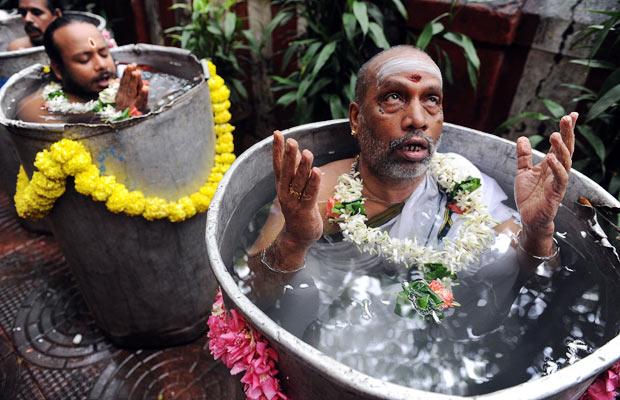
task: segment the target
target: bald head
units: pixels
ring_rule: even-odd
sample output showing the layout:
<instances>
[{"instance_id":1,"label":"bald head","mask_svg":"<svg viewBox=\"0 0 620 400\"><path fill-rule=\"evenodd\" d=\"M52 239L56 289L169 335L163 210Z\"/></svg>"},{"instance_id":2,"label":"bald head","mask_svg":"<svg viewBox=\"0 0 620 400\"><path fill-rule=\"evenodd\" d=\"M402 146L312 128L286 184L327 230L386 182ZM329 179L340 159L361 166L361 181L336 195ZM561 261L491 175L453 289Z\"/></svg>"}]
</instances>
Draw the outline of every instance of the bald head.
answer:
<instances>
[{"instance_id":1,"label":"bald head","mask_svg":"<svg viewBox=\"0 0 620 400\"><path fill-rule=\"evenodd\" d=\"M407 72L416 71L429 73L437 77L442 85L442 78L440 69L428 54L421 50L415 47L407 45L399 45L383 51L379 53L363 64L358 73L355 91L355 102L360 103L363 99L368 89L368 85L372 83L379 84L382 80L391 75Z\"/></svg>"}]
</instances>

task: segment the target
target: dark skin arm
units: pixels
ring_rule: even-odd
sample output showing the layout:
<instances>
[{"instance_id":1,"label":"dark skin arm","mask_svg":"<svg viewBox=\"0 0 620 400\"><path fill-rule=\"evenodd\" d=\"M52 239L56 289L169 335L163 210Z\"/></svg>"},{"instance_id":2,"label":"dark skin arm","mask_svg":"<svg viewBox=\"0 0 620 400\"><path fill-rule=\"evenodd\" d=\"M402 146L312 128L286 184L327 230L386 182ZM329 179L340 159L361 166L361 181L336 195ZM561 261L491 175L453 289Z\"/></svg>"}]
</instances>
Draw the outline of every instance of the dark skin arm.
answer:
<instances>
[{"instance_id":1,"label":"dark skin arm","mask_svg":"<svg viewBox=\"0 0 620 400\"><path fill-rule=\"evenodd\" d=\"M307 150L300 152L297 142L291 138L285 141L281 132L275 130L273 145L273 165L276 182L277 200L284 218L284 225L278 234L268 247L268 261L271 266L283 271L294 271L304 264L306 253L315 241L319 239L323 231L323 221L318 204L318 197L321 179L321 172L317 167L312 168L313 154ZM283 285L291 278L291 274L274 272L265 267L262 263L260 249L255 249L255 254L250 254L249 265L255 275L253 282L261 283L253 287L258 298L262 301L268 302L278 297L281 293ZM291 192L290 187L296 192L301 193L301 197Z\"/></svg>"}]
</instances>

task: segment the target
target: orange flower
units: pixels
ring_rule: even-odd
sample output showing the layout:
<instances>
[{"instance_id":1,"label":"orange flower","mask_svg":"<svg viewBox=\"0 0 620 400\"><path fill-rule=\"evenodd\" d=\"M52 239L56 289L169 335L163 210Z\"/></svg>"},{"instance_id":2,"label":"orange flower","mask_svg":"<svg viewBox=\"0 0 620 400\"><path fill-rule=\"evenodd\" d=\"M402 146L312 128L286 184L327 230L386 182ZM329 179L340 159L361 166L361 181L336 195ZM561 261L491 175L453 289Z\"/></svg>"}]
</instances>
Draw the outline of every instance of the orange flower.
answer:
<instances>
[{"instance_id":1,"label":"orange flower","mask_svg":"<svg viewBox=\"0 0 620 400\"><path fill-rule=\"evenodd\" d=\"M457 214L462 214L465 212L454 202L452 202L446 205L452 211Z\"/></svg>"},{"instance_id":2,"label":"orange flower","mask_svg":"<svg viewBox=\"0 0 620 400\"><path fill-rule=\"evenodd\" d=\"M454 306L454 298L453 294L450 289L445 287L440 280L436 279L431 281L429 285L430 289L438 295L443 301L442 308L449 308Z\"/></svg>"},{"instance_id":3,"label":"orange flower","mask_svg":"<svg viewBox=\"0 0 620 400\"><path fill-rule=\"evenodd\" d=\"M330 197L327 202L326 207L326 216L328 219L337 218L340 216L334 212L333 209L337 202L337 201L334 197Z\"/></svg>"}]
</instances>

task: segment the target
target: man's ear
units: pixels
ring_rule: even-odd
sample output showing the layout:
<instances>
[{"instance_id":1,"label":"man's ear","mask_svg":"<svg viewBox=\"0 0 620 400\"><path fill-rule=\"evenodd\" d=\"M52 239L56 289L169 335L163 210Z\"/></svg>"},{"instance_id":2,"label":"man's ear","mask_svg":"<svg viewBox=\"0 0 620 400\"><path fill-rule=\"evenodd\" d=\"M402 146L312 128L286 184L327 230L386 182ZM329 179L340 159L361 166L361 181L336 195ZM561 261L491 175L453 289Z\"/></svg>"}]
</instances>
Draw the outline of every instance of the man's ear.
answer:
<instances>
[{"instance_id":1,"label":"man's ear","mask_svg":"<svg viewBox=\"0 0 620 400\"><path fill-rule=\"evenodd\" d=\"M358 120L359 116L359 105L355 102L351 102L349 106L349 119L350 125L352 132L352 134L357 132L359 124Z\"/></svg>"},{"instance_id":2,"label":"man's ear","mask_svg":"<svg viewBox=\"0 0 620 400\"><path fill-rule=\"evenodd\" d=\"M62 16L62 12L61 9L57 8L53 11L53 15L56 17L60 17Z\"/></svg>"},{"instance_id":3,"label":"man's ear","mask_svg":"<svg viewBox=\"0 0 620 400\"><path fill-rule=\"evenodd\" d=\"M62 70L60 66L57 62L53 61L51 61L50 66L53 73L56 79L62 82Z\"/></svg>"}]
</instances>

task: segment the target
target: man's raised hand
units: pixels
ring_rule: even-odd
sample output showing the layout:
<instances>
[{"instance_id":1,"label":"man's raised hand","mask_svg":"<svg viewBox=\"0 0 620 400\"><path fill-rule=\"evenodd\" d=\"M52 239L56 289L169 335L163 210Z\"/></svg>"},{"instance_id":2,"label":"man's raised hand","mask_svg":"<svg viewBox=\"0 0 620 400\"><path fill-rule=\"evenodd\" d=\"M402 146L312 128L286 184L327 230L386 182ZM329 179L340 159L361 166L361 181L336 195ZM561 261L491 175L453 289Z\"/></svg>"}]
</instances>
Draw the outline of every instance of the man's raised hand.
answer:
<instances>
[{"instance_id":1,"label":"man's raised hand","mask_svg":"<svg viewBox=\"0 0 620 400\"><path fill-rule=\"evenodd\" d=\"M148 98L148 85L144 84L141 78L141 72L135 64L129 64L126 68L120 81L118 92L116 96L116 106L118 110L125 110L126 108L135 109L142 111L146 110Z\"/></svg>"},{"instance_id":2,"label":"man's raised hand","mask_svg":"<svg viewBox=\"0 0 620 400\"><path fill-rule=\"evenodd\" d=\"M578 114L574 112L560 119L560 132L554 132L550 138L551 148L544 159L536 165L532 165L532 150L529 141L526 137L520 137L517 142L517 173L515 181L515 200L522 220L524 240L522 245L528 253L541 256L549 255L553 250L552 236L554 231L554 220L566 191L570 169L572 165L572 156L574 149L574 130Z\"/></svg>"},{"instance_id":3,"label":"man's raised hand","mask_svg":"<svg viewBox=\"0 0 620 400\"><path fill-rule=\"evenodd\" d=\"M275 131L273 137L273 166L275 175L277 196L285 221L285 225L280 238L296 244L302 248L309 248L323 233L323 223L318 204L318 196L321 178L320 168L312 167L313 159L313 154L308 150L299 151L298 143L293 139L285 140L281 132Z\"/></svg>"}]
</instances>

